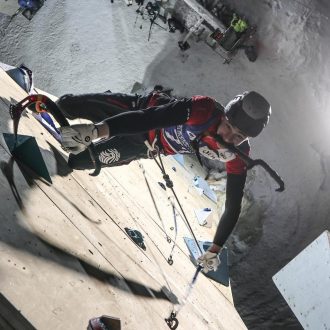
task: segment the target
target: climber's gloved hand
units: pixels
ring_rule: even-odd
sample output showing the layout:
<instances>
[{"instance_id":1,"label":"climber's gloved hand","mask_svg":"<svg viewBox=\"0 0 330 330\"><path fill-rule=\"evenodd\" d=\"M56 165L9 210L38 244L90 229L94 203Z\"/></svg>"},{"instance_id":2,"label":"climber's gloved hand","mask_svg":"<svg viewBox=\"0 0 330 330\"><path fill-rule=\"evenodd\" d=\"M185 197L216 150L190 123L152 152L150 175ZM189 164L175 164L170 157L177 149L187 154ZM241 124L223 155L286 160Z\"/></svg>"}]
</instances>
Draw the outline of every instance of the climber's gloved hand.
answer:
<instances>
[{"instance_id":1,"label":"climber's gloved hand","mask_svg":"<svg viewBox=\"0 0 330 330\"><path fill-rule=\"evenodd\" d=\"M206 273L210 271L216 271L220 264L220 261L218 253L214 253L209 251L206 251L204 254L197 259L198 264L203 267L203 272Z\"/></svg>"},{"instance_id":2,"label":"climber's gloved hand","mask_svg":"<svg viewBox=\"0 0 330 330\"><path fill-rule=\"evenodd\" d=\"M91 144L93 140L97 139L99 136L97 127L93 124L76 124L76 125L61 127L60 131L62 139L62 146L69 151L75 154L77 154L84 150Z\"/></svg>"}]
</instances>

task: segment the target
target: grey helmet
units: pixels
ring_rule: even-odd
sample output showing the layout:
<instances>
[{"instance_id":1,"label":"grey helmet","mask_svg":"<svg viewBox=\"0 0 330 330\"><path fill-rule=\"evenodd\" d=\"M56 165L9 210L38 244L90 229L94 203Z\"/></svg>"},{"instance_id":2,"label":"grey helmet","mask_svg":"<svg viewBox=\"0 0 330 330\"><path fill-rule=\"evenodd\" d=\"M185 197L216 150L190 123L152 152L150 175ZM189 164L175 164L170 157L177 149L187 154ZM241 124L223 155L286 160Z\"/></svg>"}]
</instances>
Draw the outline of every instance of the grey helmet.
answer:
<instances>
[{"instance_id":1,"label":"grey helmet","mask_svg":"<svg viewBox=\"0 0 330 330\"><path fill-rule=\"evenodd\" d=\"M249 137L255 137L260 134L263 129L267 124L269 120L271 113L271 107L269 103L263 96L258 93L254 91L246 92L245 91L242 95L238 95L226 105L225 110L226 116L231 124L236 127Z\"/></svg>"}]
</instances>

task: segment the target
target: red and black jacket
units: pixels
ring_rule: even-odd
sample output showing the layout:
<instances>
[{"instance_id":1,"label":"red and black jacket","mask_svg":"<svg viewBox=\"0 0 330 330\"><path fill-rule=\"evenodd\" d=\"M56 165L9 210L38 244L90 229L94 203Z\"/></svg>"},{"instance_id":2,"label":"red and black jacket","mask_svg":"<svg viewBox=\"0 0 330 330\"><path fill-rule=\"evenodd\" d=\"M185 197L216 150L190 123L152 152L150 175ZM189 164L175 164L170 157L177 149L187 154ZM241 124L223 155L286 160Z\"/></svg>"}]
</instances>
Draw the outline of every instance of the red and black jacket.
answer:
<instances>
[{"instance_id":1,"label":"red and black jacket","mask_svg":"<svg viewBox=\"0 0 330 330\"><path fill-rule=\"evenodd\" d=\"M208 149L209 154L218 152L221 147L213 137L224 115L223 111L219 110L214 99L204 96L194 96L191 98L175 99L159 93L153 93L139 103L139 109L135 111L130 111L110 118L106 120L110 129L111 135L120 135L135 134L145 132L148 134L149 142L152 143L156 137L156 131L159 130L160 144L163 152L165 155L194 153L196 146L193 146L193 141L198 141L198 147L200 151L204 147L203 155L206 156L205 148ZM226 162L227 180L225 210L222 216L214 238L214 243L218 245L223 246L231 233L238 219L241 209L241 204L246 177L246 165L238 156ZM246 141L240 145L241 150L248 154L250 150L250 144Z\"/></svg>"}]
</instances>

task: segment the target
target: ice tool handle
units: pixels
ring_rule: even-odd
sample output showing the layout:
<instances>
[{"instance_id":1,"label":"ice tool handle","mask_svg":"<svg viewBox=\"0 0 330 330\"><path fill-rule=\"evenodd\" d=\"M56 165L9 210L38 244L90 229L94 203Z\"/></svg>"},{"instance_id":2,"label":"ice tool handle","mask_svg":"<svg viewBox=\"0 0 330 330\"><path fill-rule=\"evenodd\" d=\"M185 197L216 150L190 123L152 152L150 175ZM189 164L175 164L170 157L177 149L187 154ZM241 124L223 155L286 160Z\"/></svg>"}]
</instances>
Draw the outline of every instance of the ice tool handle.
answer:
<instances>
[{"instance_id":1,"label":"ice tool handle","mask_svg":"<svg viewBox=\"0 0 330 330\"><path fill-rule=\"evenodd\" d=\"M10 115L13 120L15 139L15 144L16 142L19 122L24 109L36 103L36 102L40 102L45 105L46 108L42 112L47 112L51 114L61 127L70 126L68 121L59 109L55 102L54 102L48 97L44 95L40 94L35 95L30 95L25 98L18 103L10 105ZM92 143L88 148L91 158L95 168L94 172L89 175L96 176L100 173L101 168L101 164L96 154L94 145Z\"/></svg>"},{"instance_id":2,"label":"ice tool handle","mask_svg":"<svg viewBox=\"0 0 330 330\"><path fill-rule=\"evenodd\" d=\"M273 179L277 182L279 186L280 187L276 189L276 191L281 192L285 190L285 184L283 180L274 169L271 168L269 164L267 164L264 160L260 159L256 159L256 160L252 159L236 147L233 145L226 142L218 135L215 138L221 145L227 148L231 151L237 155L247 164L247 168L250 169L255 166L258 165L263 167Z\"/></svg>"}]
</instances>

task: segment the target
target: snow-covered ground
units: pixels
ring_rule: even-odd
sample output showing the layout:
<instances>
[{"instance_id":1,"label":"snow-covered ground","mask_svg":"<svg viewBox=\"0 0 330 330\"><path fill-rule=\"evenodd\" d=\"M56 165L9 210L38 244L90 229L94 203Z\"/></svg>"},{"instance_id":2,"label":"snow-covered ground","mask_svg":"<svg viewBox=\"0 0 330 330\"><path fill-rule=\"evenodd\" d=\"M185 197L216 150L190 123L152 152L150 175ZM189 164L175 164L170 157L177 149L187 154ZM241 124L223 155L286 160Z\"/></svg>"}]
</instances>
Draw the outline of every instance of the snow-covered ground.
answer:
<instances>
[{"instance_id":1,"label":"snow-covered ground","mask_svg":"<svg viewBox=\"0 0 330 330\"><path fill-rule=\"evenodd\" d=\"M330 138L330 117L328 106L330 79L329 47L330 43L329 5L326 1L236 0L231 2L254 23L258 24L258 37L259 59L253 63L249 62L243 53L239 53L230 65L223 65L221 58L202 42L196 43L190 42L191 48L182 54L176 42L184 37L178 32L171 34L154 25L149 43L148 40L149 22L136 15L137 6L127 7L122 0L93 2L88 0L49 0L31 22L20 16L16 17L3 32L0 46L0 61L13 65L24 63L34 71L36 86L58 96L67 93L81 93L107 90L129 92L134 82L139 81L148 86L160 84L174 88L176 94L184 96L199 94L212 96L224 103L237 94L245 90L257 90L271 102L273 111L269 126L260 137L252 141L253 157L262 158L271 164L285 180L287 190L282 193L275 192L276 184L260 169L252 170L246 189L246 206L238 226L228 245L232 251L231 278L235 303L248 327L252 329L281 328L292 329L299 327L272 282L271 277L300 251L324 231L329 228L330 153L327 142ZM2 16L1 22L4 27L7 19Z\"/></svg>"}]
</instances>

